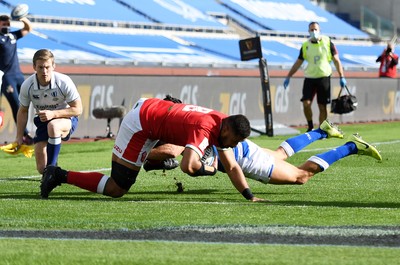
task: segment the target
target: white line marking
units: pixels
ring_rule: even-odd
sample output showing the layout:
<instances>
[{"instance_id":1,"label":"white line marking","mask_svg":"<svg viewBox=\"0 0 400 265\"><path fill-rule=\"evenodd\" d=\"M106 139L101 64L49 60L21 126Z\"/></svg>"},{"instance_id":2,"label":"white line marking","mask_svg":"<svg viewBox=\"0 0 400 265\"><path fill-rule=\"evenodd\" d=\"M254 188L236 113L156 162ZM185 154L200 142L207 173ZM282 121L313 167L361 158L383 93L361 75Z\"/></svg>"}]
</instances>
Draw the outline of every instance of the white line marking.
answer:
<instances>
[{"instance_id":1,"label":"white line marking","mask_svg":"<svg viewBox=\"0 0 400 265\"><path fill-rule=\"evenodd\" d=\"M41 179L42 176L40 175L32 175L30 176L26 176L14 177L0 178L0 182L5 181L15 180L32 179ZM81 172L92 172L105 171L109 171L112 169L110 168L101 168L99 169L95 169L80 171Z\"/></svg>"},{"instance_id":2,"label":"white line marking","mask_svg":"<svg viewBox=\"0 0 400 265\"><path fill-rule=\"evenodd\" d=\"M6 181L18 179L32 179L41 178L41 175L32 175L30 176L11 177L7 178L0 178L0 182L2 181ZM298 152L311 152L329 150L335 147L327 147L325 148L317 148L302 150ZM373 145L385 145L396 144L400 143L400 140L395 140L393 141L386 142L382 142L370 143ZM109 171L112 169L110 168L99 168L101 169L96 169L81 171L79 172L92 172L105 171Z\"/></svg>"}]
</instances>

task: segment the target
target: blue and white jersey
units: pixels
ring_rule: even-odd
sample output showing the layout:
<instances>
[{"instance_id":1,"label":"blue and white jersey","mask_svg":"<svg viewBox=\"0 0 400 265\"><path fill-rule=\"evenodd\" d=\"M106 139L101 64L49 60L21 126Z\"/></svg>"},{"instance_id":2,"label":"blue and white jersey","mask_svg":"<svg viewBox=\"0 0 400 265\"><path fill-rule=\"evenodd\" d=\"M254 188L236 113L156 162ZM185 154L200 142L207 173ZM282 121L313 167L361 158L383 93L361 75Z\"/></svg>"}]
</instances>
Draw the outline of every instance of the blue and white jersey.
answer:
<instances>
[{"instance_id":1,"label":"blue and white jersey","mask_svg":"<svg viewBox=\"0 0 400 265\"><path fill-rule=\"evenodd\" d=\"M64 109L69 107L68 103L76 100L80 98L78 91L75 85L70 77L64 74L56 72L52 73L51 81L49 85L44 87L40 85L37 79L36 74L34 74L27 78L22 85L19 97L20 102L22 106L28 107L31 102L36 111L43 110L55 110Z\"/></svg>"},{"instance_id":2,"label":"blue and white jersey","mask_svg":"<svg viewBox=\"0 0 400 265\"><path fill-rule=\"evenodd\" d=\"M247 139L238 144L233 150L235 158L242 170L244 174L247 178L250 178L264 183L268 183L273 170L275 161L274 157L265 151L260 147L251 141ZM218 167L220 171L224 171L221 163L219 163Z\"/></svg>"}]
</instances>

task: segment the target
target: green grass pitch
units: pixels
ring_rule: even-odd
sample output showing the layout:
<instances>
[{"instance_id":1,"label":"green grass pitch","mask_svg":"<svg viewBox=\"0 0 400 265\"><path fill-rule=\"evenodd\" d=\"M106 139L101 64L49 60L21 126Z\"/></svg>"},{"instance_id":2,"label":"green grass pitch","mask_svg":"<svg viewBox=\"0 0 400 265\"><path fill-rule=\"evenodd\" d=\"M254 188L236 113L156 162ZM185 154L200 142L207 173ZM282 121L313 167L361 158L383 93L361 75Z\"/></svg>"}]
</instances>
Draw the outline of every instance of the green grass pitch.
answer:
<instances>
[{"instance_id":1,"label":"green grass pitch","mask_svg":"<svg viewBox=\"0 0 400 265\"><path fill-rule=\"evenodd\" d=\"M354 155L339 161L301 186L277 185L265 185L252 180L247 180L254 194L270 201L261 203L249 203L236 191L226 175L219 173L215 176L192 178L184 174L180 170L149 172L141 171L135 184L127 195L116 200L97 194L93 194L70 185L63 185L54 189L47 201L39 198L40 177L36 171L34 159L0 153L0 264L399 264L400 247L363 246L296 243L292 244L267 244L244 241L240 243L206 242L200 240L196 242L161 240L83 239L47 238L44 232L77 232L128 231L163 229L202 229L214 233L220 229L254 229L259 232L271 228L276 233L290 233L291 229L318 228L316 236L328 229L342 229L340 233L354 233L343 228L392 228L394 235L400 242L400 155L400 121L375 124L348 124L340 126L346 134L359 133L367 141L378 147L384 159L380 162L368 157ZM65 169L82 171L93 170L110 173L112 141L63 144L59 164ZM314 143L287 161L298 166L311 156L343 144L345 140L329 139ZM274 150L288 136L261 137L251 138L255 143ZM23 236L10 238L4 234L12 231L22 233L28 231L43 231L43 235L30 238ZM178 193L176 182L181 182L184 187L184 193Z\"/></svg>"}]
</instances>

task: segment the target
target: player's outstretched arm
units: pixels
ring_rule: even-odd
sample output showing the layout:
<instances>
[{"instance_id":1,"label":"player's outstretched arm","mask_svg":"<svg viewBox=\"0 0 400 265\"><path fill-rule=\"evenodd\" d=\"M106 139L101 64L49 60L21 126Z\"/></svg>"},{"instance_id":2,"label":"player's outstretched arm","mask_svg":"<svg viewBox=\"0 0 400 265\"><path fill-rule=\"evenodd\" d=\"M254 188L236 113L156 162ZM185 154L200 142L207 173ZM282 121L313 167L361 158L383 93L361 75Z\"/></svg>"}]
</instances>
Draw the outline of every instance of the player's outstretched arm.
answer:
<instances>
[{"instance_id":1,"label":"player's outstretched arm","mask_svg":"<svg viewBox=\"0 0 400 265\"><path fill-rule=\"evenodd\" d=\"M225 150L218 150L218 154L222 164L232 183L235 187L246 199L254 202L261 201L265 201L264 199L258 198L253 195L250 190L249 186L241 169L234 157L232 149Z\"/></svg>"}]
</instances>

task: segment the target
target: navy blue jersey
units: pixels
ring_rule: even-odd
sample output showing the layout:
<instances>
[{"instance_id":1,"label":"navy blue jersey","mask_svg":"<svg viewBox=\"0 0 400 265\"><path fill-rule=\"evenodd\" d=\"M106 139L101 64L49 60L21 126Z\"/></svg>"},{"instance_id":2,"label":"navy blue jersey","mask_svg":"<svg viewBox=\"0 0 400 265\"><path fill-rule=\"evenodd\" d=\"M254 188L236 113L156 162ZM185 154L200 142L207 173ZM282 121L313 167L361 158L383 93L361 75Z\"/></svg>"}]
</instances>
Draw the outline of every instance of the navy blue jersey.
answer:
<instances>
[{"instance_id":1,"label":"navy blue jersey","mask_svg":"<svg viewBox=\"0 0 400 265\"><path fill-rule=\"evenodd\" d=\"M17 30L4 35L0 35L0 70L4 72L5 75L10 74L21 73L17 52L17 40L22 38L22 34L21 30Z\"/></svg>"}]
</instances>

